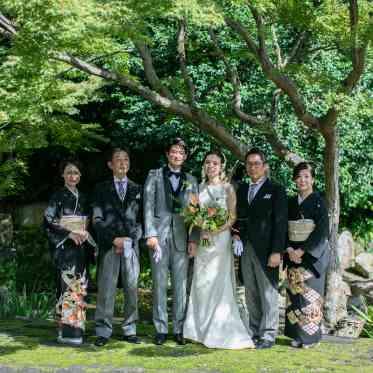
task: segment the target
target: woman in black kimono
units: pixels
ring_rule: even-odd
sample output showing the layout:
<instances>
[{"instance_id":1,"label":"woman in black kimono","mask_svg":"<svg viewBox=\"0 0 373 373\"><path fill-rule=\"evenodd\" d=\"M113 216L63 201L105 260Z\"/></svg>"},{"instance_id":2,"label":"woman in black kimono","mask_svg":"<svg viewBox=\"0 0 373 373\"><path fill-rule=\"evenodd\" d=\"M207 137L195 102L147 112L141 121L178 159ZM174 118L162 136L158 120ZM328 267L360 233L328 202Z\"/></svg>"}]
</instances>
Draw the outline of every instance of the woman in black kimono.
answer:
<instances>
[{"instance_id":1,"label":"woman in black kimono","mask_svg":"<svg viewBox=\"0 0 373 373\"><path fill-rule=\"evenodd\" d=\"M61 168L62 176L64 180L64 187L53 194L44 213L44 225L50 244L53 261L57 270L57 288L56 295L61 307L69 308L66 305L66 299L77 299L76 304L81 303L73 310L69 310L75 315L70 315L71 322L64 324L63 317L59 322L60 326L58 342L63 343L78 344L82 344L82 328L73 326L84 324L84 320L78 319L85 316L84 311L80 309L84 302L85 289L86 285L84 277L86 267L87 249L89 234L85 229L76 229L72 230L63 225L61 218L65 219L80 217L83 223L88 216L89 212L89 208L86 197L76 189L81 177L80 164L74 160L70 160L62 163ZM74 294L70 293L68 281L71 287L74 283L76 290ZM63 299L64 294L69 294L68 298ZM79 308L78 318L75 311ZM60 303L65 300L65 304Z\"/></svg>"},{"instance_id":2,"label":"woman in black kimono","mask_svg":"<svg viewBox=\"0 0 373 373\"><path fill-rule=\"evenodd\" d=\"M323 316L323 299L325 283L325 275L329 260L329 245L328 241L329 229L328 214L326 205L319 193L313 191L314 177L314 170L308 162L301 162L294 168L293 179L296 184L298 192L297 196L289 199L288 220L312 219L315 225L313 230L309 235L307 239L301 242L293 242L289 240L285 256L285 262L288 280L285 335L293 339L291 346L301 348L308 348L318 343L321 337L321 332L320 328Z\"/></svg>"}]
</instances>

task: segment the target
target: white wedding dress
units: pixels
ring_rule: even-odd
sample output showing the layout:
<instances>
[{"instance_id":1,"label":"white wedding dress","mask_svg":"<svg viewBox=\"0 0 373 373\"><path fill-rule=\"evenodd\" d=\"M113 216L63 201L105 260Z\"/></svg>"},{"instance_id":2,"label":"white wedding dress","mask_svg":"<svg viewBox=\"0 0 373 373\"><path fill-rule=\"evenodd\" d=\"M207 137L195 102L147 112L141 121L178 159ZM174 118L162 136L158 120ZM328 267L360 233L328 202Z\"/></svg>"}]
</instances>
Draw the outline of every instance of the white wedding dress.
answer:
<instances>
[{"instance_id":1,"label":"white wedding dress","mask_svg":"<svg viewBox=\"0 0 373 373\"><path fill-rule=\"evenodd\" d=\"M230 211L230 219L225 230L210 237L210 247L198 247L194 262L194 268L191 289L183 333L185 338L199 342L210 348L235 349L254 348L254 343L250 337L251 333L246 328L241 318L235 296L235 279L230 226L235 218L236 197L233 187L229 184L210 185L201 184L199 197L201 205L211 206L211 202L216 203Z\"/></svg>"}]
</instances>

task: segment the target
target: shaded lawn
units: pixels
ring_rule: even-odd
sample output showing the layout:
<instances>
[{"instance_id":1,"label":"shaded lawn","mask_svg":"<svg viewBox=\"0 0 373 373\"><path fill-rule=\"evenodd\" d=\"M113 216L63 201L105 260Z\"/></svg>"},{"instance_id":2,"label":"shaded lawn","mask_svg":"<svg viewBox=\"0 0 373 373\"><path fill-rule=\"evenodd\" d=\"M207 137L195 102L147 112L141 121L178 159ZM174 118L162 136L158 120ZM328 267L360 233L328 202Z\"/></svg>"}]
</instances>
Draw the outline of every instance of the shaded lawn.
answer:
<instances>
[{"instance_id":1,"label":"shaded lawn","mask_svg":"<svg viewBox=\"0 0 373 373\"><path fill-rule=\"evenodd\" d=\"M279 338L276 347L265 351L245 350L236 351L208 349L198 344L188 344L184 347L178 346L170 340L163 346L156 346L152 344L153 328L150 324L139 324L139 334L144 342L139 345L133 345L120 341L120 326L116 324L116 330L114 336L106 346L99 349L93 346L93 323L89 321L87 333L88 337L84 346L77 348L60 346L55 343L55 330L54 323L46 321L30 322L18 320L12 321L0 321L0 365L14 368L27 367L37 367L49 371L55 368L65 368L73 366L81 366L90 371L95 371L127 367L138 367L145 368L146 372L178 372L193 371L237 373L242 372L294 372L298 373L305 372L373 372L373 340L363 339L349 343L330 343L324 342L314 349L306 350L298 350L288 346L289 340L283 336Z\"/></svg>"}]
</instances>

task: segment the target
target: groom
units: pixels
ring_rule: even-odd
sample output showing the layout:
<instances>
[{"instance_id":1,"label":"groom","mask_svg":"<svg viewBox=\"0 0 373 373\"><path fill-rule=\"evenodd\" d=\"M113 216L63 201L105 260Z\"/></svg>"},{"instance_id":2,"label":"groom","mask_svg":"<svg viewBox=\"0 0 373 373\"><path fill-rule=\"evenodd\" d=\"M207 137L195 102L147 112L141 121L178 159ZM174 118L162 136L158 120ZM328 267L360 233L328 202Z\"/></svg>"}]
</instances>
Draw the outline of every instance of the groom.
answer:
<instances>
[{"instance_id":1,"label":"groom","mask_svg":"<svg viewBox=\"0 0 373 373\"><path fill-rule=\"evenodd\" d=\"M235 241L242 240L244 248L241 260L241 268L246 294L246 301L249 313L250 327L253 334L257 349L271 348L274 344L279 319L278 296L279 266L281 259L281 253L285 250L287 229L287 198L284 189L280 186L271 182L267 176L267 165L264 153L256 148L252 148L246 155L245 159L246 171L251 180L250 184L244 183L240 185L237 194L237 221L234 228L235 232L240 232L233 235Z\"/></svg>"},{"instance_id":2,"label":"groom","mask_svg":"<svg viewBox=\"0 0 373 373\"><path fill-rule=\"evenodd\" d=\"M196 179L192 176L182 171L182 167L187 157L187 148L185 143L181 138L176 138L166 147L166 154L168 165L162 168L150 171L144 186L144 215L145 235L150 252L153 286L153 322L156 329L155 344L161 345L166 341L168 331L167 298L168 272L170 269L173 292L173 331L175 340L180 346L185 344L182 332L186 306L186 294L187 274L189 261L187 253L187 245L190 250L195 250L196 242L189 241L183 217L180 214L180 210L188 204L191 193L198 193L198 187Z\"/></svg>"}]
</instances>

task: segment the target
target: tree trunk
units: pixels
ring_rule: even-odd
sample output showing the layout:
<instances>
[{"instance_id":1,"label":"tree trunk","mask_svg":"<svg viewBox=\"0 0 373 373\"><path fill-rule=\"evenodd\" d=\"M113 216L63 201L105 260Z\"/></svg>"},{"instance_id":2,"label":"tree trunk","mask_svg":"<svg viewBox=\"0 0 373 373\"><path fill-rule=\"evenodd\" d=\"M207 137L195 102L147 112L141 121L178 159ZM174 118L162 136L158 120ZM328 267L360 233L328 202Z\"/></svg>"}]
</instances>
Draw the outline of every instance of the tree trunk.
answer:
<instances>
[{"instance_id":1,"label":"tree trunk","mask_svg":"<svg viewBox=\"0 0 373 373\"><path fill-rule=\"evenodd\" d=\"M325 302L325 318L327 329L333 329L335 325L341 317L345 313L340 304L342 286L342 273L340 264L338 258L337 245L340 209L339 184L339 143L338 128L334 125L329 128L324 134L325 143L324 164L326 198L328 206L330 227L330 235L329 239L331 250L331 257L327 276L327 280Z\"/></svg>"}]
</instances>

